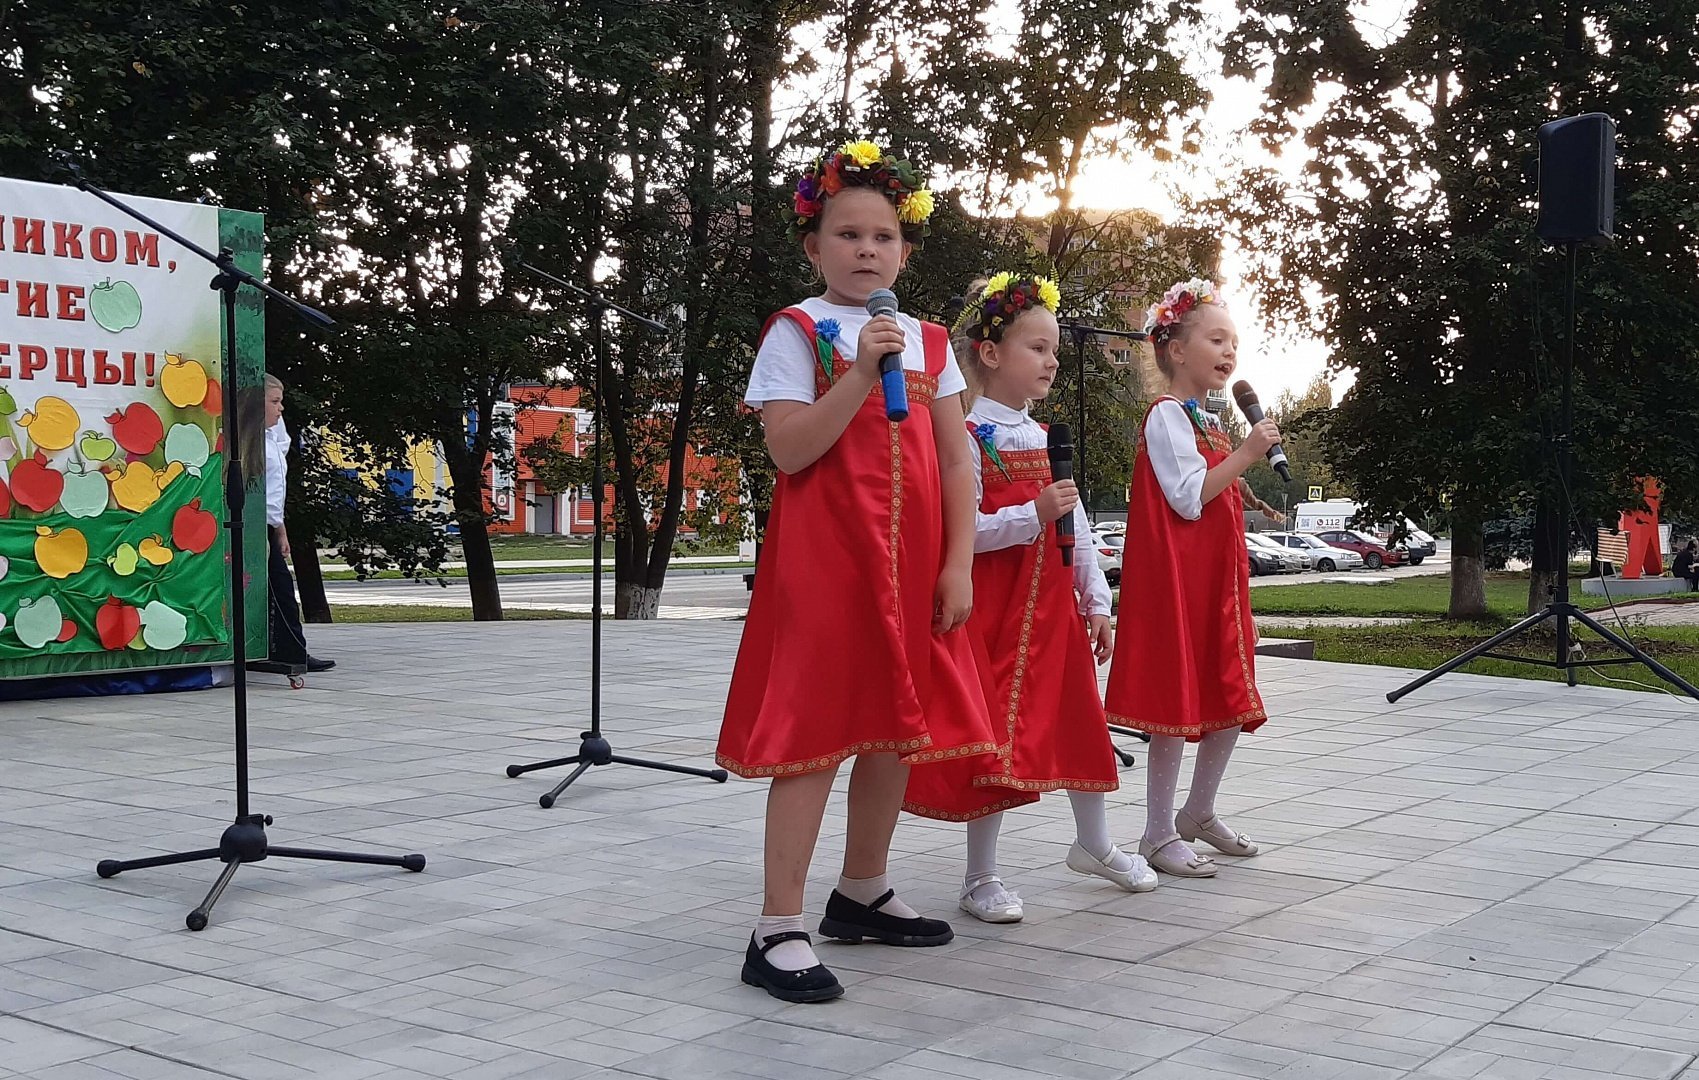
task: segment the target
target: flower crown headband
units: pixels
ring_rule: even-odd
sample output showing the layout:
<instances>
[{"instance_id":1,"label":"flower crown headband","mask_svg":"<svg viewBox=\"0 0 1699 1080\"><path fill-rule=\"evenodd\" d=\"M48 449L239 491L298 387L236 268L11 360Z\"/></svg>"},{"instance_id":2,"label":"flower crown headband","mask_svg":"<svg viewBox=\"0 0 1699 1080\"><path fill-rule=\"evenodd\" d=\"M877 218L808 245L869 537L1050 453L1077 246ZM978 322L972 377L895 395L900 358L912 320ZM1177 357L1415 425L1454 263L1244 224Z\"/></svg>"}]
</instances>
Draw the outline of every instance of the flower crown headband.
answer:
<instances>
[{"instance_id":1,"label":"flower crown headband","mask_svg":"<svg viewBox=\"0 0 1699 1080\"><path fill-rule=\"evenodd\" d=\"M1021 276L1011 272L1002 272L991 278L975 299L968 300L955 324L954 332L973 343L1000 341L1005 330L1022 313L1040 306L1055 314L1059 310L1060 290L1053 280L1036 276Z\"/></svg>"},{"instance_id":2,"label":"flower crown headband","mask_svg":"<svg viewBox=\"0 0 1699 1080\"><path fill-rule=\"evenodd\" d=\"M910 162L883 151L877 144L867 140L846 142L838 151L819 158L804 170L795 187L789 233L796 240L817 227L827 198L849 187L865 187L883 194L895 206L905 240L918 246L929 231L926 224L936 206L934 197Z\"/></svg>"},{"instance_id":3,"label":"flower crown headband","mask_svg":"<svg viewBox=\"0 0 1699 1080\"><path fill-rule=\"evenodd\" d=\"M1159 302L1149 307L1145 330L1154 344L1163 345L1172 339L1185 316L1203 304L1212 304L1226 310L1226 305L1214 283L1201 278L1174 284Z\"/></svg>"}]
</instances>

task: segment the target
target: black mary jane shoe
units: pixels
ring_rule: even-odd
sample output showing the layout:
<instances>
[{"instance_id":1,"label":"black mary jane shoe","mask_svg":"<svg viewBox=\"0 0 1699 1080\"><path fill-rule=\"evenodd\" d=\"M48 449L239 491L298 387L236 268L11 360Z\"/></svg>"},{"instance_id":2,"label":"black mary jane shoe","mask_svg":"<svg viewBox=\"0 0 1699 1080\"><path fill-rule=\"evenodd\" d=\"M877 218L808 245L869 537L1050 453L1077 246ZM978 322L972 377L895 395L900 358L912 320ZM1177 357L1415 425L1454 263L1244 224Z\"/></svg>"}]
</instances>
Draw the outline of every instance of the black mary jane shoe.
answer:
<instances>
[{"instance_id":1,"label":"black mary jane shoe","mask_svg":"<svg viewBox=\"0 0 1699 1080\"><path fill-rule=\"evenodd\" d=\"M791 1003L812 1003L828 1001L844 995L844 988L830 970L822 964L794 971L777 968L767 960L766 953L781 943L798 939L812 945L809 935L801 931L788 931L763 938L763 943L758 947L753 935L747 948L741 978L745 984L762 988L771 996Z\"/></svg>"},{"instance_id":2,"label":"black mary jane shoe","mask_svg":"<svg viewBox=\"0 0 1699 1080\"><path fill-rule=\"evenodd\" d=\"M915 947L926 947L943 945L953 940L953 931L949 924L941 920L920 917L900 918L878 910L894 898L894 890L889 890L870 905L861 904L834 890L829 897L820 931L823 936L854 943L869 939L891 945Z\"/></svg>"}]
</instances>

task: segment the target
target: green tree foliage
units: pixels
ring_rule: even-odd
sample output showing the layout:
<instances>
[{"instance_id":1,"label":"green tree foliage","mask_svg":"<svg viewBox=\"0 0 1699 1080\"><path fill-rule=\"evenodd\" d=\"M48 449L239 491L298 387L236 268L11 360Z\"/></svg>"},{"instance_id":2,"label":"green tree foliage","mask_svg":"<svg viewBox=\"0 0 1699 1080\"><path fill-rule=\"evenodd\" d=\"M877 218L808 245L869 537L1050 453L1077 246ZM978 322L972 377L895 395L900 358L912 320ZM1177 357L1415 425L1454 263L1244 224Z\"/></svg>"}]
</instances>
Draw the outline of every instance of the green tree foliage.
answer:
<instances>
[{"instance_id":1,"label":"green tree foliage","mask_svg":"<svg viewBox=\"0 0 1699 1080\"><path fill-rule=\"evenodd\" d=\"M1480 615L1482 523L1550 502L1557 480L1549 441L1557 403L1556 358L1564 344L1562 255L1542 248L1534 235L1536 130L1549 119L1591 111L1609 112L1619 122L1616 249L1581 252L1577 357L1576 471L1569 485L1583 521L1607 520L1636 500L1634 477L1658 474L1683 506L1699 496L1699 431L1691 422L1690 372L1699 349L1699 160L1694 141L1694 87L1699 84L1699 2L1611 0L1414 3L1402 23L1370 38L1345 3L1247 0L1228 52L1230 74L1269 72L1269 101L1256 129L1273 150L1302 134L1314 157L1295 186L1268 169L1248 170L1226 208L1255 251L1266 252L1257 280L1277 315L1318 329L1331 347L1335 369L1354 372L1357 381L1319 430L1326 459L1377 518L1428 517L1449 509L1454 527L1453 616Z\"/></svg>"}]
</instances>

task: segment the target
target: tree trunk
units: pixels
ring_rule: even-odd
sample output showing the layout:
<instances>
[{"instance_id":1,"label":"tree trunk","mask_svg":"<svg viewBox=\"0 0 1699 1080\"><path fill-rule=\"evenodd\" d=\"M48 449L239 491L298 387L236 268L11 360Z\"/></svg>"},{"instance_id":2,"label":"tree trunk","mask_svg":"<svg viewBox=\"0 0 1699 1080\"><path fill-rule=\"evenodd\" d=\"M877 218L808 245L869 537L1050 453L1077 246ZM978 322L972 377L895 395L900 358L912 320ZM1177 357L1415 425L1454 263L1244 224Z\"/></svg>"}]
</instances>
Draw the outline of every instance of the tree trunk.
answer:
<instances>
[{"instance_id":1,"label":"tree trunk","mask_svg":"<svg viewBox=\"0 0 1699 1080\"><path fill-rule=\"evenodd\" d=\"M1456 620L1472 620L1485 618L1488 613L1485 586L1484 546L1484 529L1478 517L1460 512L1454 515L1450 573L1450 595L1447 617Z\"/></svg>"},{"instance_id":2,"label":"tree trunk","mask_svg":"<svg viewBox=\"0 0 1699 1080\"><path fill-rule=\"evenodd\" d=\"M316 537L301 534L306 531L295 526L286 514L285 525L289 538L303 623L328 624L333 621L324 585L324 580L318 556Z\"/></svg>"},{"instance_id":3,"label":"tree trunk","mask_svg":"<svg viewBox=\"0 0 1699 1080\"><path fill-rule=\"evenodd\" d=\"M616 582L616 619L643 619L652 620L658 618L661 594L662 590L658 587L652 588L629 582Z\"/></svg>"},{"instance_id":4,"label":"tree trunk","mask_svg":"<svg viewBox=\"0 0 1699 1080\"><path fill-rule=\"evenodd\" d=\"M1527 613L1532 614L1540 610L1551 600L1558 580L1557 575L1567 572L1566 529L1548 500L1543 498L1536 507L1533 538L1533 557L1527 602Z\"/></svg>"},{"instance_id":5,"label":"tree trunk","mask_svg":"<svg viewBox=\"0 0 1699 1080\"><path fill-rule=\"evenodd\" d=\"M484 455L476 446L468 450L455 450L444 444L444 453L452 484L452 495L475 621L502 621L503 613L488 531L488 519L484 504Z\"/></svg>"}]
</instances>

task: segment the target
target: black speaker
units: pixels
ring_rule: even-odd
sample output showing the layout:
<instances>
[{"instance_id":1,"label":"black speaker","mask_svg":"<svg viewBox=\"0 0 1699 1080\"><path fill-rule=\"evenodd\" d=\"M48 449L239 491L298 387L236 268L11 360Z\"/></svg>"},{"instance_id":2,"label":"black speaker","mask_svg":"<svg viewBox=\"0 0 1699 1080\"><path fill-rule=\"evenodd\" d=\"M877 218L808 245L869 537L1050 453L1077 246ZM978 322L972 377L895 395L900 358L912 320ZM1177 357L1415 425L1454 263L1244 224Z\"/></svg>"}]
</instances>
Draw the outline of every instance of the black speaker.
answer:
<instances>
[{"instance_id":1,"label":"black speaker","mask_svg":"<svg viewBox=\"0 0 1699 1080\"><path fill-rule=\"evenodd\" d=\"M1616 148L1616 127L1613 119L1605 113L1590 113L1545 123L1538 130L1539 154L1539 213L1535 233L1550 244L1582 243L1608 247L1614 237L1614 179Z\"/></svg>"}]
</instances>

